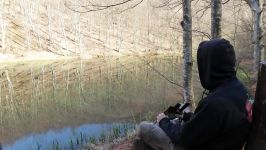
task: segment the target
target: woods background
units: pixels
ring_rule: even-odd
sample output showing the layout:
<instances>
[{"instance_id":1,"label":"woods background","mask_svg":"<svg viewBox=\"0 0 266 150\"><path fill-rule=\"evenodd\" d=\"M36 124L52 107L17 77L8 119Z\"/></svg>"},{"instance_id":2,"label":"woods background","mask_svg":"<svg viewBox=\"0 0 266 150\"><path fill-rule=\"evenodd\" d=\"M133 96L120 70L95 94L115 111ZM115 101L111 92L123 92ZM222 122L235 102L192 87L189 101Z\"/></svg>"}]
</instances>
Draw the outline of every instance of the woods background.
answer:
<instances>
[{"instance_id":1,"label":"woods background","mask_svg":"<svg viewBox=\"0 0 266 150\"><path fill-rule=\"evenodd\" d=\"M79 56L83 58L89 58L94 56L115 55L121 55L140 52L151 51L159 52L172 51L182 54L182 28L180 24L182 20L182 2L173 0L160 0L162 1L148 0L141 1L135 0L127 3L123 5L112 7L107 10L86 12L92 8L84 6L89 5L90 1L85 0L75 1L62 0L54 1L38 0L34 1L28 0L2 0L0 5L1 11L0 17L1 27L1 51L0 58L4 59L25 58L29 59L44 58L52 58L60 56ZM246 57L252 57L252 39L251 35L252 29L252 14L250 9L246 2L242 0L223 1L222 30L222 37L229 39L235 47L237 53L238 59ZM193 54L200 41L210 38L211 33L211 22L210 17L211 13L209 0L194 1L192 3L192 11L193 25L192 29L193 37ZM94 1L93 3L100 5L107 5L117 3L117 1L104 0L102 1ZM265 26L264 19L265 13L263 13L263 25Z\"/></svg>"}]
</instances>

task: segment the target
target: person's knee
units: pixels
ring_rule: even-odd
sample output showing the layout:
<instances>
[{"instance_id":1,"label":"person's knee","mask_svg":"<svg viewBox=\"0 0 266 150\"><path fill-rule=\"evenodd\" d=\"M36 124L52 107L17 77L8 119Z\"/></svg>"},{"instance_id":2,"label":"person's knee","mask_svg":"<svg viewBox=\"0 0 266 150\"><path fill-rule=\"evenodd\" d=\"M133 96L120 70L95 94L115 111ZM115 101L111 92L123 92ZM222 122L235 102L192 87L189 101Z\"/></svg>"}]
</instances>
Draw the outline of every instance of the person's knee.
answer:
<instances>
[{"instance_id":1,"label":"person's knee","mask_svg":"<svg viewBox=\"0 0 266 150\"><path fill-rule=\"evenodd\" d=\"M164 149L166 150L170 149L171 143L172 145L171 141L164 131L157 125L153 123L145 121L139 124L137 128L137 137L142 140L147 144L155 149Z\"/></svg>"},{"instance_id":2,"label":"person's knee","mask_svg":"<svg viewBox=\"0 0 266 150\"><path fill-rule=\"evenodd\" d=\"M137 128L137 134L140 138L147 134L151 131L152 127L153 124L149 122L145 121L144 121L140 123Z\"/></svg>"},{"instance_id":3,"label":"person's knee","mask_svg":"<svg viewBox=\"0 0 266 150\"><path fill-rule=\"evenodd\" d=\"M153 141L159 141L164 140L165 142L168 138L167 136L161 128L157 125L153 123L149 122L144 121L146 122L142 122L139 124L138 131L138 137L143 139L147 142L152 140Z\"/></svg>"}]
</instances>

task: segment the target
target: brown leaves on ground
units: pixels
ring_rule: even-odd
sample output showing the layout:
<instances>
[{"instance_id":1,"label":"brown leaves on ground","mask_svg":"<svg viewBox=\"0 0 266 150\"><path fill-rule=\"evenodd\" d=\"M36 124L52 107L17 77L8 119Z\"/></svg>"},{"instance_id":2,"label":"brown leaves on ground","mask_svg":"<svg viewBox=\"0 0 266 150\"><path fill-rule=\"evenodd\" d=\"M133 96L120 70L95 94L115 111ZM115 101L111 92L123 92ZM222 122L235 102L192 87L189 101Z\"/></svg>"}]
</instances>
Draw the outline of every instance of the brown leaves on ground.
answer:
<instances>
[{"instance_id":1,"label":"brown leaves on ground","mask_svg":"<svg viewBox=\"0 0 266 150\"><path fill-rule=\"evenodd\" d=\"M115 139L113 142L107 143L92 144L86 145L79 149L82 150L134 150L133 148L133 144L134 136L129 136L131 137L128 137L120 139Z\"/></svg>"},{"instance_id":2,"label":"brown leaves on ground","mask_svg":"<svg viewBox=\"0 0 266 150\"><path fill-rule=\"evenodd\" d=\"M130 138L123 140L120 142L114 145L113 149L116 150L133 150L133 138Z\"/></svg>"}]
</instances>

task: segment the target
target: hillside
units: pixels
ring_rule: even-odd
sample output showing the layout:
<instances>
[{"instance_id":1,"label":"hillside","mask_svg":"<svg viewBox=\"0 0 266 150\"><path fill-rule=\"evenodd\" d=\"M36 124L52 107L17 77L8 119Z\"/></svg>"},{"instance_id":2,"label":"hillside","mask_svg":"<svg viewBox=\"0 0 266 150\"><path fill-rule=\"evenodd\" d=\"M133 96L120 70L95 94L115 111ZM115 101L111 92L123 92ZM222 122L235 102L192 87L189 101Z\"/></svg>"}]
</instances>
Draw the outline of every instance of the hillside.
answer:
<instances>
[{"instance_id":1,"label":"hillside","mask_svg":"<svg viewBox=\"0 0 266 150\"><path fill-rule=\"evenodd\" d=\"M115 7L111 7L105 10L99 11L87 12L91 1L85 0L78 1L62 0L58 0L54 1L50 0L13 0L11 1L1 1L0 6L1 10L0 17L1 30L0 35L0 60L19 59L49 59L61 57L74 57L89 58L97 56L121 55L151 51L156 52L166 52L173 51L182 54L182 30L180 23L182 20L182 10L181 4L175 3L164 7L165 1L146 0L137 5L140 1L134 0L130 3ZM229 39L234 45L238 54L251 52L251 32L250 28L251 24L250 11L247 5L241 1L231 1L223 5L223 14L222 31L223 37ZM196 49L199 42L207 39L210 32L210 14L209 3L202 1L196 1L192 3L193 11L193 49ZM118 0L111 0L95 1L92 3L106 5L116 3Z\"/></svg>"},{"instance_id":2,"label":"hillside","mask_svg":"<svg viewBox=\"0 0 266 150\"><path fill-rule=\"evenodd\" d=\"M180 41L176 40L176 32L167 26L165 11L156 12L149 3L144 2L135 9L131 9L122 13L118 8L112 8L108 10L104 11L89 13L80 13L73 11L71 7L81 5L81 1L76 3L71 3L62 0L54 1L39 0L33 1L31 0L15 1L3 1L0 7L1 11L0 17L1 25L0 60L21 58L30 59L65 57L72 57L79 56L83 58L89 58L95 56L113 55L149 51L160 51L164 50L171 51L180 49Z\"/></svg>"}]
</instances>

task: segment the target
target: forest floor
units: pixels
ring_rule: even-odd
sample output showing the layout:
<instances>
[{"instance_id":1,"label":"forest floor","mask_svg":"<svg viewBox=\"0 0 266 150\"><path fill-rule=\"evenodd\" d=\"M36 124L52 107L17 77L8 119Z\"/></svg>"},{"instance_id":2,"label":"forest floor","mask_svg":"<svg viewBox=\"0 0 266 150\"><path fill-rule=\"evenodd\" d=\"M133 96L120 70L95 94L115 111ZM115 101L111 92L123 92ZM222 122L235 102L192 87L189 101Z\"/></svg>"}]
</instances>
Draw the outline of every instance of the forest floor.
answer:
<instances>
[{"instance_id":1,"label":"forest floor","mask_svg":"<svg viewBox=\"0 0 266 150\"><path fill-rule=\"evenodd\" d=\"M114 150L133 150L133 138L128 138L115 145L114 146Z\"/></svg>"},{"instance_id":2,"label":"forest floor","mask_svg":"<svg viewBox=\"0 0 266 150\"><path fill-rule=\"evenodd\" d=\"M131 135L131 136L126 137L113 140L112 142L106 143L91 144L83 146L81 149L82 150L131 150L135 149L133 147L133 142L135 135Z\"/></svg>"}]
</instances>

